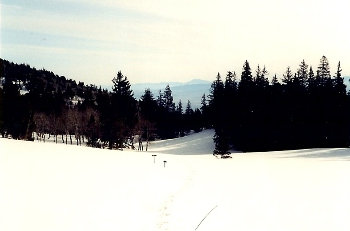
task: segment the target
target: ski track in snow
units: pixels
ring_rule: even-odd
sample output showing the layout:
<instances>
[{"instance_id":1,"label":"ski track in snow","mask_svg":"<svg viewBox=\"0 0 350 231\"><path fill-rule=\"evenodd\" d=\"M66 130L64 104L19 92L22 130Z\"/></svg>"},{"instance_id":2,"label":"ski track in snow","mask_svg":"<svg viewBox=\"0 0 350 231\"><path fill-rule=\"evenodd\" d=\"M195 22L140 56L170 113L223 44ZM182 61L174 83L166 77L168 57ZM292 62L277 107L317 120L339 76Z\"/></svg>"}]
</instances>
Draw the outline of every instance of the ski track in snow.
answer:
<instances>
[{"instance_id":1,"label":"ski track in snow","mask_svg":"<svg viewBox=\"0 0 350 231\"><path fill-rule=\"evenodd\" d=\"M108 230L191 231L230 230L255 231L334 230L341 231L350 230L350 153L349 149L313 149L282 151L259 153L232 153L232 159L218 159L211 155L213 147L213 130L207 130L200 133L176 139L151 142L149 152L125 151L114 151L49 143L29 142L0 139L0 230L5 231L33 230L37 231L58 230L73 231ZM151 155L157 155L155 164ZM164 159L168 163L163 166Z\"/></svg>"}]
</instances>

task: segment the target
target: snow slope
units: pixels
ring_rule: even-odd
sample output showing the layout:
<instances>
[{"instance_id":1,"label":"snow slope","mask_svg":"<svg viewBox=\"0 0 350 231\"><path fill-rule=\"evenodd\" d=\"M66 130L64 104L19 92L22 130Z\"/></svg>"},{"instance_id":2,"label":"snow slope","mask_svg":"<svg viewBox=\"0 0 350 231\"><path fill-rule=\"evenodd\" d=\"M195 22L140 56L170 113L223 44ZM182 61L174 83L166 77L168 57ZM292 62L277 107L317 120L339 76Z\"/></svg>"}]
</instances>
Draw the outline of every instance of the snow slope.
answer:
<instances>
[{"instance_id":1,"label":"snow slope","mask_svg":"<svg viewBox=\"0 0 350 231\"><path fill-rule=\"evenodd\" d=\"M350 154L349 149L316 149L259 153L234 153L232 159L218 159L211 155L213 145L212 138L213 132L209 130L186 137L152 143L149 152L125 151L113 151L50 143L29 142L0 139L0 230L8 231L17 230L152 230L269 230L350 230ZM155 164L151 155L157 155ZM165 168L163 160L167 161Z\"/></svg>"}]
</instances>

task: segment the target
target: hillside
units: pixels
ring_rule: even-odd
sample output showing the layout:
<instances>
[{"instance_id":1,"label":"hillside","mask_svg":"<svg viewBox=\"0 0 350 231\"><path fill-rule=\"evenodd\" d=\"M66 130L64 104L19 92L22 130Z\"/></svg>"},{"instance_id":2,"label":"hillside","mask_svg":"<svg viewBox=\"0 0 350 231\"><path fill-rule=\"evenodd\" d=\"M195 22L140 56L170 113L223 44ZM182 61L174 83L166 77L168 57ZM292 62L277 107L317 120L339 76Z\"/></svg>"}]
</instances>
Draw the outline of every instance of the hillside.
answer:
<instances>
[{"instance_id":1,"label":"hillside","mask_svg":"<svg viewBox=\"0 0 350 231\"><path fill-rule=\"evenodd\" d=\"M34 230L67 230L92 230L196 230L200 231L211 230L271 231L290 230L349 230L350 226L350 186L348 178L350 171L350 153L348 149L315 149L257 153L234 153L232 159L216 159L211 153L213 131L209 130L181 138L151 143L150 152L122 151L115 151L49 143L29 142L6 139L0 139L1 150L0 155L0 229L5 231ZM152 155L157 155L154 164ZM163 160L167 161L165 168Z\"/></svg>"}]
</instances>

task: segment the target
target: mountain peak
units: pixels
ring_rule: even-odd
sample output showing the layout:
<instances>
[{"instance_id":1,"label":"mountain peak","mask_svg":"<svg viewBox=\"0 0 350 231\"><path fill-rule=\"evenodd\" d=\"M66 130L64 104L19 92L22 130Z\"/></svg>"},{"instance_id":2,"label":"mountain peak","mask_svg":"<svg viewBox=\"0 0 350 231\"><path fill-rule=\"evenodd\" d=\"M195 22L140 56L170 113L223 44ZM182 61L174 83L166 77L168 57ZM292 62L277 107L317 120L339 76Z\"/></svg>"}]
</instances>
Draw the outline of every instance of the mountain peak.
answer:
<instances>
[{"instance_id":1,"label":"mountain peak","mask_svg":"<svg viewBox=\"0 0 350 231\"><path fill-rule=\"evenodd\" d=\"M193 79L185 83L186 84L190 85L197 84L207 84L211 82L205 80L199 79Z\"/></svg>"}]
</instances>

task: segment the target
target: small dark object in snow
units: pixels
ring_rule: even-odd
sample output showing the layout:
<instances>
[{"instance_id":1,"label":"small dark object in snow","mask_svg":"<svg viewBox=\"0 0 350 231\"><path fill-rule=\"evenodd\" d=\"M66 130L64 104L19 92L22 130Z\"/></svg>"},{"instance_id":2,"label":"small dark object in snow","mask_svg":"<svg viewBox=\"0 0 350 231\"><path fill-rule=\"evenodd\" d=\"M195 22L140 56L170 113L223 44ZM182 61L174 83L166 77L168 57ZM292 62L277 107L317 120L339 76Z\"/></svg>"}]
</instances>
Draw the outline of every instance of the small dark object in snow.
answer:
<instances>
[{"instance_id":1,"label":"small dark object in snow","mask_svg":"<svg viewBox=\"0 0 350 231\"><path fill-rule=\"evenodd\" d=\"M152 156L154 160L154 164L155 162L155 157L158 155L152 155Z\"/></svg>"},{"instance_id":2,"label":"small dark object in snow","mask_svg":"<svg viewBox=\"0 0 350 231\"><path fill-rule=\"evenodd\" d=\"M164 163L164 169L165 167L165 166L167 162L168 161L163 161Z\"/></svg>"},{"instance_id":3,"label":"small dark object in snow","mask_svg":"<svg viewBox=\"0 0 350 231\"><path fill-rule=\"evenodd\" d=\"M233 157L228 154L224 155L221 155L222 160L223 159L231 158Z\"/></svg>"}]
</instances>

